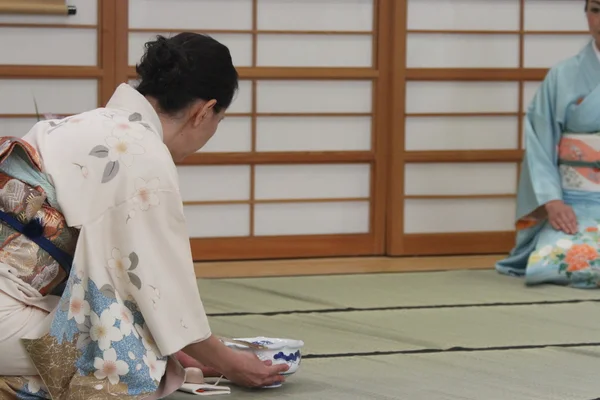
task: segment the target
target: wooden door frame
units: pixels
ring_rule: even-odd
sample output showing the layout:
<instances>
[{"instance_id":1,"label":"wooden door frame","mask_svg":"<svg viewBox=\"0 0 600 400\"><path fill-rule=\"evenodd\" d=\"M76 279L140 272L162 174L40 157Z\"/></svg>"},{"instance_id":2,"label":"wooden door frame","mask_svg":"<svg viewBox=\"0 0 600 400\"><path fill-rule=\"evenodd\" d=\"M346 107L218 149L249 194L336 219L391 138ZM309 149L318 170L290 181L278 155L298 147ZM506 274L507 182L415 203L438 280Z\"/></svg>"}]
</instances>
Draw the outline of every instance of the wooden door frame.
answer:
<instances>
[{"instance_id":1,"label":"wooden door frame","mask_svg":"<svg viewBox=\"0 0 600 400\"><path fill-rule=\"evenodd\" d=\"M543 81L548 69L524 68L524 40L526 33L524 23L525 0L520 0L520 12L519 29L513 32L500 32L500 34L510 34L519 35L519 68L407 68L406 45L408 34L412 32L407 28L408 10L408 0L395 1L393 33L394 48L392 83L393 89L392 102L391 139L389 165L389 182L387 240L387 254L391 256L460 255L473 255L506 253L514 246L515 230L500 232L476 232L417 234L404 234L404 210L406 197L415 198L419 196L405 196L405 167L407 163L460 162L513 162L519 164L522 158L523 89L525 81ZM518 148L509 150L405 151L406 85L408 81L510 81L519 83L518 112L513 114L518 117ZM435 34L452 34L457 32L448 30L429 31ZM493 31L477 31L472 34L498 34ZM413 33L428 33L420 30ZM541 34L551 34L554 32L544 32ZM463 116L478 115L474 113Z\"/></svg>"}]
</instances>

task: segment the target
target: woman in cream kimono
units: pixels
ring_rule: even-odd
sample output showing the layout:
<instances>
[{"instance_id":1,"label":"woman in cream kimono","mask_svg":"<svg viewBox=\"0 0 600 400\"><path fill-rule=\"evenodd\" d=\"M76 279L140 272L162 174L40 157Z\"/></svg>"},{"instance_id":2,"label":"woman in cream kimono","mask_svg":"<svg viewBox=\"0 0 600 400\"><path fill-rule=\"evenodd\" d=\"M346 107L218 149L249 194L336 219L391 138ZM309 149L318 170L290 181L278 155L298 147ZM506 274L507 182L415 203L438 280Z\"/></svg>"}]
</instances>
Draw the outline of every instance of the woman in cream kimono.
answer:
<instances>
[{"instance_id":1,"label":"woman in cream kimono","mask_svg":"<svg viewBox=\"0 0 600 400\"><path fill-rule=\"evenodd\" d=\"M518 192L517 207L517 243L509 257L497 264L497 270L504 274L524 276L527 284L554 283L580 288L596 288L600 282L600 30L600 0L589 0L586 4L586 13L593 40L577 55L558 64L550 70L529 107L525 127L526 150Z\"/></svg>"},{"instance_id":2,"label":"woman in cream kimono","mask_svg":"<svg viewBox=\"0 0 600 400\"><path fill-rule=\"evenodd\" d=\"M159 399L178 389L184 381L184 369L177 359L190 358L219 372L234 382L246 386L263 386L280 382L286 367L267 365L248 353L232 351L212 335L196 284L175 163L203 146L215 132L237 89L238 77L227 48L207 36L185 33L166 40L163 36L147 44L147 51L137 69L141 82L136 90L125 83L118 88L106 107L59 120L41 121L21 140L7 137L0 139L0 366L0 399Z\"/></svg>"}]
</instances>

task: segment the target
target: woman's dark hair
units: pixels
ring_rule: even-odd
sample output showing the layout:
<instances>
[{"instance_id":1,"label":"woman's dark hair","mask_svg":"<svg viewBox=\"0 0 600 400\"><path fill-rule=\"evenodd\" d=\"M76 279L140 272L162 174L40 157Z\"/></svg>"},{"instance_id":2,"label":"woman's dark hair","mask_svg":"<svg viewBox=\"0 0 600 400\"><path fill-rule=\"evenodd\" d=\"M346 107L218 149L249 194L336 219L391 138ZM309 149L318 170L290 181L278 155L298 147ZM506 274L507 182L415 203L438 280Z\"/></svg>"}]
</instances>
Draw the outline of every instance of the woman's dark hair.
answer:
<instances>
[{"instance_id":1,"label":"woman's dark hair","mask_svg":"<svg viewBox=\"0 0 600 400\"><path fill-rule=\"evenodd\" d=\"M228 48L214 39L206 35L185 32L169 38L158 35L156 40L145 43L146 51L140 62L136 67L136 71L140 80L137 90L144 96L150 96L156 99L162 112L169 114L173 114L184 109L194 101L200 99L207 101L215 98L216 102L214 109L217 113L229 107L238 88L238 73L233 65L231 55Z\"/></svg>"}]
</instances>

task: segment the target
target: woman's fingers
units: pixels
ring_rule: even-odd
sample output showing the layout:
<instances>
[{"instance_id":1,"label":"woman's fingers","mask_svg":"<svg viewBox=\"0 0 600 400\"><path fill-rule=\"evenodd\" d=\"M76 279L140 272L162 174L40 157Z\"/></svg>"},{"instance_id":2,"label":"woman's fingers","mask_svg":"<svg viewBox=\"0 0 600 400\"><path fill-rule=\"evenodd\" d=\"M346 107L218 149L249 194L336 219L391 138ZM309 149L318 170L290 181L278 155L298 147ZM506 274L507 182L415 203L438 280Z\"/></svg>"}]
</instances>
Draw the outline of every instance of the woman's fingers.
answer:
<instances>
[{"instance_id":1,"label":"woman's fingers","mask_svg":"<svg viewBox=\"0 0 600 400\"><path fill-rule=\"evenodd\" d=\"M577 224L576 217L571 209L568 209L561 213L559 217L560 219L560 224L564 232L570 234L575 234L577 231Z\"/></svg>"},{"instance_id":2,"label":"woman's fingers","mask_svg":"<svg viewBox=\"0 0 600 400\"><path fill-rule=\"evenodd\" d=\"M577 233L578 229L577 219L576 215L571 207L565 205L557 210L555 208L554 212L549 215L549 221L552 226L555 230L558 230L570 235Z\"/></svg>"}]
</instances>

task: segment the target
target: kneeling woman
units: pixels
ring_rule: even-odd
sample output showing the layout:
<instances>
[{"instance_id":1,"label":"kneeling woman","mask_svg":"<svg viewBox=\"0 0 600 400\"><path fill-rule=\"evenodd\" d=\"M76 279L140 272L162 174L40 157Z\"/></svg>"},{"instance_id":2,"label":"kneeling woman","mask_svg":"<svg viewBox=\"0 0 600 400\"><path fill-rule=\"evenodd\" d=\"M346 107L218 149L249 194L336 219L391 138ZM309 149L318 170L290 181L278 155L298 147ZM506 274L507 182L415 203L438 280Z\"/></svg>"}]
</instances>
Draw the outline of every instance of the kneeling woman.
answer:
<instances>
[{"instance_id":1,"label":"kneeling woman","mask_svg":"<svg viewBox=\"0 0 600 400\"><path fill-rule=\"evenodd\" d=\"M135 89L123 83L105 107L60 120L38 122L23 140L7 137L0 139L0 389L1 399L98 399L159 399L180 388L185 374L179 359L212 369L243 386L266 386L281 381L285 366L269 366L249 354L230 350L212 335L197 288L175 163L198 150L211 138L237 90L238 77L227 48L209 37L186 32L169 39L161 38L147 44L146 54L137 68L141 84Z\"/></svg>"},{"instance_id":2,"label":"kneeling woman","mask_svg":"<svg viewBox=\"0 0 600 400\"><path fill-rule=\"evenodd\" d=\"M596 1L587 1L586 9L590 30L594 38L579 54L562 62L550 70L528 109L525 128L526 150L518 192L517 217L517 244L509 257L496 265L500 273L523 276L528 284L555 283L581 288L596 288L600 283L600 116L600 4Z\"/></svg>"}]
</instances>

